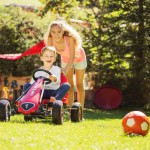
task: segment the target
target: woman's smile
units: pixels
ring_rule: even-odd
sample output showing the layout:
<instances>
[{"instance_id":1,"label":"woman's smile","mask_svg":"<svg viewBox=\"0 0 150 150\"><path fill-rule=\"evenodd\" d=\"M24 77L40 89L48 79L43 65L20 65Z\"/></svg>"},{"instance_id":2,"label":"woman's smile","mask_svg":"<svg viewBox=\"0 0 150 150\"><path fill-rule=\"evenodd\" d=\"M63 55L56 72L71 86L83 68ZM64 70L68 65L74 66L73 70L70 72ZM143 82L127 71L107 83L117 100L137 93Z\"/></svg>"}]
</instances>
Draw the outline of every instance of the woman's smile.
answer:
<instances>
[{"instance_id":1,"label":"woman's smile","mask_svg":"<svg viewBox=\"0 0 150 150\"><path fill-rule=\"evenodd\" d=\"M58 26L56 25L52 27L51 30L51 34L55 41L60 41L62 38L64 33L63 30Z\"/></svg>"}]
</instances>

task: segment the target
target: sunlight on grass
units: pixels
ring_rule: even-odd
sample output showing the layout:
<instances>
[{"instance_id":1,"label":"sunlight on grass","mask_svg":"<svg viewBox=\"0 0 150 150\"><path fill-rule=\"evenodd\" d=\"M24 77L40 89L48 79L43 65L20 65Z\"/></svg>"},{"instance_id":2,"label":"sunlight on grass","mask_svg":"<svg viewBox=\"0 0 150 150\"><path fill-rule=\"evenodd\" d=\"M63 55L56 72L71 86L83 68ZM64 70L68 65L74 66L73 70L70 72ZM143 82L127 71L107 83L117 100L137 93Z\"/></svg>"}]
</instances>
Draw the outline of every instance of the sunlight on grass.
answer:
<instances>
[{"instance_id":1,"label":"sunlight on grass","mask_svg":"<svg viewBox=\"0 0 150 150\"><path fill-rule=\"evenodd\" d=\"M122 119L127 112L119 110L104 111L100 110L94 110L87 109L85 112L85 121L78 123L72 123L69 121L65 121L63 125L56 125L52 124L51 119L45 120L38 120L31 122L24 122L23 115L19 114L11 117L10 122L0 122L0 132L1 130L0 143L1 147L6 150L8 149L23 150L32 150L36 149L37 150L63 149L67 150L68 149L75 149L101 150L99 149L106 150L141 150L141 149L145 150L150 149L150 144L147 142L150 136L149 134L144 137L140 136L134 137L129 137L124 135L121 124Z\"/></svg>"}]
</instances>

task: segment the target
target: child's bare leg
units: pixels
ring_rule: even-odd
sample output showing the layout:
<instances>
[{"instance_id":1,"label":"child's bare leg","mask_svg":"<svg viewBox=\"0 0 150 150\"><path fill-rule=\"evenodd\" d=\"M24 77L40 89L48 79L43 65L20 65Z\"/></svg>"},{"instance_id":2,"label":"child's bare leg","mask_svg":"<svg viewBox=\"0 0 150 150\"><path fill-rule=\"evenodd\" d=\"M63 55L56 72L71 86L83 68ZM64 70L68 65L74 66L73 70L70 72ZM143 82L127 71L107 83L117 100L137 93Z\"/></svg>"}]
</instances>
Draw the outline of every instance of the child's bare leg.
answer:
<instances>
[{"instance_id":1,"label":"child's bare leg","mask_svg":"<svg viewBox=\"0 0 150 150\"><path fill-rule=\"evenodd\" d=\"M50 96L52 97L50 97L50 102L52 102L56 101L55 97Z\"/></svg>"},{"instance_id":2,"label":"child's bare leg","mask_svg":"<svg viewBox=\"0 0 150 150\"><path fill-rule=\"evenodd\" d=\"M50 96L52 97L50 97L50 102L48 107L48 111L51 111L52 109L52 105L54 101L56 101L55 97Z\"/></svg>"}]
</instances>

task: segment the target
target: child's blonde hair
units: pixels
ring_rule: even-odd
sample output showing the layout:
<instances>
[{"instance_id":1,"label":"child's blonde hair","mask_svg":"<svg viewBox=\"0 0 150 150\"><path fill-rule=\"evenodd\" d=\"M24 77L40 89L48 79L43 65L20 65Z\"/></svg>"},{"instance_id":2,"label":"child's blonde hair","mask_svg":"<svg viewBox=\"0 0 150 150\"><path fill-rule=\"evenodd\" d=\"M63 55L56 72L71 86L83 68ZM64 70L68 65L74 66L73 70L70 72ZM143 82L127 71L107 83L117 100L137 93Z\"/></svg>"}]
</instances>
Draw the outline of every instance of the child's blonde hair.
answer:
<instances>
[{"instance_id":1,"label":"child's blonde hair","mask_svg":"<svg viewBox=\"0 0 150 150\"><path fill-rule=\"evenodd\" d=\"M50 46L46 46L44 47L43 47L41 51L40 56L43 56L44 52L48 50L52 51L52 53L53 51L56 56L56 51L55 47Z\"/></svg>"},{"instance_id":2,"label":"child's blonde hair","mask_svg":"<svg viewBox=\"0 0 150 150\"><path fill-rule=\"evenodd\" d=\"M64 36L67 35L65 36L70 36L74 38L75 40L76 50L78 51L81 47L82 43L82 39L81 38L77 31L71 26L64 21L62 20L57 20L55 21L54 21L50 24L48 29L45 35L44 36L44 41L47 46L48 44L48 38L51 37L52 37L50 31L51 33L51 29L52 27L57 25L58 26L64 30Z\"/></svg>"}]
</instances>

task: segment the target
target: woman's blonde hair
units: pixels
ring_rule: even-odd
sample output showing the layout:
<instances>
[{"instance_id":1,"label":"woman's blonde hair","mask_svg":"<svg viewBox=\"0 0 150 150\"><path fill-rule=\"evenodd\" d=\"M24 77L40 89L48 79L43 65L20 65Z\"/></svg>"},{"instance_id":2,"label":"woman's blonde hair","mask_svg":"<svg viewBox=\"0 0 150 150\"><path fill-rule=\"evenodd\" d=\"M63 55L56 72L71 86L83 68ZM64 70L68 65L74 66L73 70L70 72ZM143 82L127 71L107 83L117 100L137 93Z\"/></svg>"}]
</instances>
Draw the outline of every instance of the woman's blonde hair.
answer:
<instances>
[{"instance_id":1,"label":"woman's blonde hair","mask_svg":"<svg viewBox=\"0 0 150 150\"><path fill-rule=\"evenodd\" d=\"M58 20L54 21L50 24L48 29L45 35L44 36L44 41L47 46L49 37L52 37L50 31L51 33L51 29L52 27L57 25L57 26L61 27L64 31L64 36L70 36L74 38L75 40L76 50L80 49L82 44L82 40L80 35L79 34L73 27L68 24L63 20Z\"/></svg>"}]
</instances>

